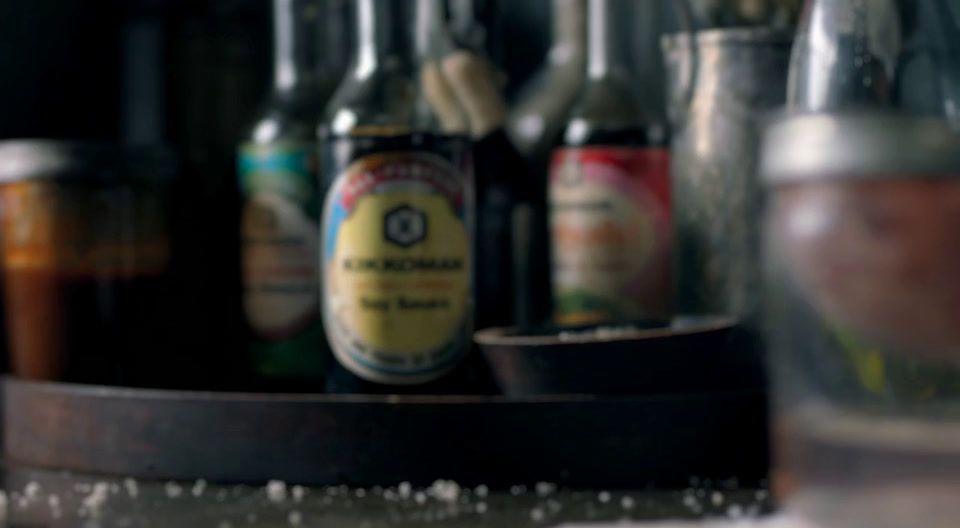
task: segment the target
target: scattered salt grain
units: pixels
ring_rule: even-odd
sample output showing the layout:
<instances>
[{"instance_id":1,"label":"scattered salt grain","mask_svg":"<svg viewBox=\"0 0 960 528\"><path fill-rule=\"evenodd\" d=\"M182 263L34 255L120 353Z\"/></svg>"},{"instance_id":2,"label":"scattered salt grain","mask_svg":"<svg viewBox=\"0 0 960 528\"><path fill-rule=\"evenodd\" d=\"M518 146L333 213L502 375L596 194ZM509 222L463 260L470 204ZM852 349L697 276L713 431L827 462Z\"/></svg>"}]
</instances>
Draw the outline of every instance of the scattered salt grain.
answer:
<instances>
[{"instance_id":1,"label":"scattered salt grain","mask_svg":"<svg viewBox=\"0 0 960 528\"><path fill-rule=\"evenodd\" d=\"M610 493L606 491L602 491L598 494L598 498L599 502L605 504L610 502L611 498L612 498Z\"/></svg>"},{"instance_id":2,"label":"scattered salt grain","mask_svg":"<svg viewBox=\"0 0 960 528\"><path fill-rule=\"evenodd\" d=\"M228 493L225 489L220 489L216 494L215 498L217 502L222 502L226 500Z\"/></svg>"},{"instance_id":3,"label":"scattered salt grain","mask_svg":"<svg viewBox=\"0 0 960 528\"><path fill-rule=\"evenodd\" d=\"M201 497L204 493L207 487L207 482L203 479L198 479L194 484L191 491L192 495L197 498Z\"/></svg>"},{"instance_id":4,"label":"scattered salt grain","mask_svg":"<svg viewBox=\"0 0 960 528\"><path fill-rule=\"evenodd\" d=\"M422 492L419 491L414 494L414 500L418 505L422 505L426 503L427 499L426 493Z\"/></svg>"},{"instance_id":5,"label":"scattered salt grain","mask_svg":"<svg viewBox=\"0 0 960 528\"><path fill-rule=\"evenodd\" d=\"M120 493L121 489L120 485L117 483L111 483L109 488L112 495L117 495Z\"/></svg>"},{"instance_id":6,"label":"scattered salt grain","mask_svg":"<svg viewBox=\"0 0 960 528\"><path fill-rule=\"evenodd\" d=\"M635 500L630 497L623 497L620 502L622 509L627 510L632 510L635 506Z\"/></svg>"},{"instance_id":7,"label":"scattered salt grain","mask_svg":"<svg viewBox=\"0 0 960 528\"><path fill-rule=\"evenodd\" d=\"M286 500L287 492L286 482L277 480L272 480L267 483L266 489L266 493L269 501L273 503L281 503Z\"/></svg>"},{"instance_id":8,"label":"scattered salt grain","mask_svg":"<svg viewBox=\"0 0 960 528\"><path fill-rule=\"evenodd\" d=\"M483 498L488 496L489 492L489 490L487 486L481 484L475 488L474 493L475 493L477 497Z\"/></svg>"},{"instance_id":9,"label":"scattered salt grain","mask_svg":"<svg viewBox=\"0 0 960 528\"><path fill-rule=\"evenodd\" d=\"M30 481L25 487L23 492L23 496L29 501L35 501L39 497L41 490L40 485L34 481Z\"/></svg>"},{"instance_id":10,"label":"scattered salt grain","mask_svg":"<svg viewBox=\"0 0 960 528\"><path fill-rule=\"evenodd\" d=\"M298 503L302 501L306 494L306 489L302 486L296 485L291 488L291 495L294 501Z\"/></svg>"},{"instance_id":11,"label":"scattered salt grain","mask_svg":"<svg viewBox=\"0 0 960 528\"><path fill-rule=\"evenodd\" d=\"M102 510L108 499L109 485L104 482L98 482L93 486L89 495L82 499L80 511L81 516L88 516L91 518L96 519L101 516Z\"/></svg>"},{"instance_id":12,"label":"scattered salt grain","mask_svg":"<svg viewBox=\"0 0 960 528\"><path fill-rule=\"evenodd\" d=\"M138 497L139 492L138 485L137 481L131 478L126 478L123 482L125 488L129 497L134 499Z\"/></svg>"},{"instance_id":13,"label":"scattered salt grain","mask_svg":"<svg viewBox=\"0 0 960 528\"><path fill-rule=\"evenodd\" d=\"M440 501L449 503L456 502L460 495L461 491L461 487L455 481L436 480L428 491L429 495Z\"/></svg>"},{"instance_id":14,"label":"scattered salt grain","mask_svg":"<svg viewBox=\"0 0 960 528\"><path fill-rule=\"evenodd\" d=\"M300 526L302 522L302 514L297 511L291 511L288 516L288 521L291 526Z\"/></svg>"},{"instance_id":15,"label":"scattered salt grain","mask_svg":"<svg viewBox=\"0 0 960 528\"><path fill-rule=\"evenodd\" d=\"M757 501L764 501L769 498L769 492L766 490L759 490L755 493L755 497Z\"/></svg>"},{"instance_id":16,"label":"scattered salt grain","mask_svg":"<svg viewBox=\"0 0 960 528\"><path fill-rule=\"evenodd\" d=\"M526 493L526 486L519 485L515 485L510 488L510 493L514 496L518 496L522 495Z\"/></svg>"},{"instance_id":17,"label":"scattered salt grain","mask_svg":"<svg viewBox=\"0 0 960 528\"><path fill-rule=\"evenodd\" d=\"M406 499L410 497L412 490L412 485L408 482L401 482L398 487L398 491L401 498Z\"/></svg>"},{"instance_id":18,"label":"scattered salt grain","mask_svg":"<svg viewBox=\"0 0 960 528\"><path fill-rule=\"evenodd\" d=\"M722 493L718 491L714 491L711 495L710 499L713 506L718 507L722 505L724 501L724 497Z\"/></svg>"},{"instance_id":19,"label":"scattered salt grain","mask_svg":"<svg viewBox=\"0 0 960 528\"><path fill-rule=\"evenodd\" d=\"M557 488L555 484L544 482L538 482L535 487L537 495L541 497L545 497L551 495L556 492Z\"/></svg>"},{"instance_id":20,"label":"scattered salt grain","mask_svg":"<svg viewBox=\"0 0 960 528\"><path fill-rule=\"evenodd\" d=\"M475 506L475 511L479 514L484 514L487 512L488 508L487 504L484 502L478 502Z\"/></svg>"},{"instance_id":21,"label":"scattered salt grain","mask_svg":"<svg viewBox=\"0 0 960 528\"><path fill-rule=\"evenodd\" d=\"M167 482L165 485L165 492L167 497L171 499L175 499L180 497L182 495L183 491L182 487L178 483L174 482Z\"/></svg>"},{"instance_id":22,"label":"scattered salt grain","mask_svg":"<svg viewBox=\"0 0 960 528\"><path fill-rule=\"evenodd\" d=\"M363 498L365 497L367 493L365 489L361 488L360 488L355 491L355 496L358 498Z\"/></svg>"},{"instance_id":23,"label":"scattered salt grain","mask_svg":"<svg viewBox=\"0 0 960 528\"><path fill-rule=\"evenodd\" d=\"M531 510L530 515L531 519L536 522L543 521L545 517L545 513L542 509L538 507Z\"/></svg>"},{"instance_id":24,"label":"scattered salt grain","mask_svg":"<svg viewBox=\"0 0 960 528\"><path fill-rule=\"evenodd\" d=\"M727 515L729 518L736 519L743 517L744 513L743 507L737 504L733 504L728 507L727 511Z\"/></svg>"}]
</instances>

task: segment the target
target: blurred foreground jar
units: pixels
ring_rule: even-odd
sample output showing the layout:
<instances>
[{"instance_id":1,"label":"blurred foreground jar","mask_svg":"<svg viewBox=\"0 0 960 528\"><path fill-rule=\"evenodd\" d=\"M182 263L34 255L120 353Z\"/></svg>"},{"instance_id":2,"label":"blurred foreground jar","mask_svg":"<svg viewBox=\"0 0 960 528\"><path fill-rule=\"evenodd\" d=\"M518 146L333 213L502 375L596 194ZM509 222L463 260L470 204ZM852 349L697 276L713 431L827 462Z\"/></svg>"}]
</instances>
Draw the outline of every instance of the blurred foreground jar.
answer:
<instances>
[{"instance_id":1,"label":"blurred foreground jar","mask_svg":"<svg viewBox=\"0 0 960 528\"><path fill-rule=\"evenodd\" d=\"M37 141L0 142L0 217L7 328L13 375L28 379L128 385L160 385L172 370L166 348L170 338L170 312L167 304L169 256L167 190L172 171L172 159L162 150L130 149L102 144Z\"/></svg>"},{"instance_id":2,"label":"blurred foreground jar","mask_svg":"<svg viewBox=\"0 0 960 528\"><path fill-rule=\"evenodd\" d=\"M847 528L955 527L960 515L960 267L960 140L944 120L887 114L798 115L779 119L767 129L761 168L772 191L768 222L768 303L766 307L777 398L775 409L777 458L776 487L788 508L825 526Z\"/></svg>"}]
</instances>

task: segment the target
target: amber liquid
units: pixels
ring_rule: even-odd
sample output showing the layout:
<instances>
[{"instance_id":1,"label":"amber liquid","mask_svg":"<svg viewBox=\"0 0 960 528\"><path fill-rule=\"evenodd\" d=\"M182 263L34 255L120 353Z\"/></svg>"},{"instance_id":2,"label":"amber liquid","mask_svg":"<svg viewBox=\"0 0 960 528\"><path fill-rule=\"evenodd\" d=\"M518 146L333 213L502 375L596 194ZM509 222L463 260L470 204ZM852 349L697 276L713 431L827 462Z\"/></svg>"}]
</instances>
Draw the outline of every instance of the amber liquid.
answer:
<instances>
[{"instance_id":1,"label":"amber liquid","mask_svg":"<svg viewBox=\"0 0 960 528\"><path fill-rule=\"evenodd\" d=\"M51 270L23 268L7 270L5 278L8 335L12 369L15 375L26 379L129 386L164 386L177 378L176 368L182 368L169 355L171 331L167 326L170 314L167 305L168 281L160 275L124 276L65 275Z\"/></svg>"}]
</instances>

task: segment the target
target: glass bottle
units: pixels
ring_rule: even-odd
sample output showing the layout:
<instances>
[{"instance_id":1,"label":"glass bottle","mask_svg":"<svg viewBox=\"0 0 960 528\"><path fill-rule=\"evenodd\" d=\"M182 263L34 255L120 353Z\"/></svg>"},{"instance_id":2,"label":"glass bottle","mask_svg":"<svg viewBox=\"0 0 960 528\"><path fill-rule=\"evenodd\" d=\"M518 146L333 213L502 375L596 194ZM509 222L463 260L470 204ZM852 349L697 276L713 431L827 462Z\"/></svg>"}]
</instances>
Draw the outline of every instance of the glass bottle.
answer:
<instances>
[{"instance_id":1,"label":"glass bottle","mask_svg":"<svg viewBox=\"0 0 960 528\"><path fill-rule=\"evenodd\" d=\"M446 377L462 361L470 344L472 320L472 231L473 201L466 119L438 63L450 43L444 24L441 0L357 0L358 48L351 68L329 106L320 128L323 184L328 187L322 217L323 311L328 340L339 365L328 386L334 392L403 392L403 386L422 391L425 385Z\"/></svg>"},{"instance_id":2,"label":"glass bottle","mask_svg":"<svg viewBox=\"0 0 960 528\"><path fill-rule=\"evenodd\" d=\"M251 334L250 343L253 368L257 377L269 384L276 382L287 390L297 378L309 384L326 373L330 363L322 328L318 295L319 273L316 261L319 211L319 194L316 177L317 165L314 126L341 73L335 57L344 55L342 34L332 31L321 41L327 29L338 25L328 17L342 13L346 3L315 0L274 0L275 65L272 93L264 111L239 149L239 180L244 202L242 224L242 255L245 317Z\"/></svg>"},{"instance_id":3,"label":"glass bottle","mask_svg":"<svg viewBox=\"0 0 960 528\"><path fill-rule=\"evenodd\" d=\"M669 167L666 127L639 105L624 57L626 49L616 23L625 5L615 0L588 0L588 48L585 81L564 132L563 145L554 152L549 185L552 240L554 319L559 325L580 325L649 320L664 321L671 316L671 221Z\"/></svg>"},{"instance_id":4,"label":"glass bottle","mask_svg":"<svg viewBox=\"0 0 960 528\"><path fill-rule=\"evenodd\" d=\"M553 41L548 54L546 64L521 91L518 101L511 113L508 128L511 138L521 152L538 167L547 167L552 150L560 140L570 110L584 82L586 55L586 0L552 0Z\"/></svg>"},{"instance_id":5,"label":"glass bottle","mask_svg":"<svg viewBox=\"0 0 960 528\"><path fill-rule=\"evenodd\" d=\"M953 0L808 0L793 53L789 83L789 106L794 110L828 112L873 108L895 109L918 116L940 116L956 125L960 119L960 3Z\"/></svg>"}]
</instances>

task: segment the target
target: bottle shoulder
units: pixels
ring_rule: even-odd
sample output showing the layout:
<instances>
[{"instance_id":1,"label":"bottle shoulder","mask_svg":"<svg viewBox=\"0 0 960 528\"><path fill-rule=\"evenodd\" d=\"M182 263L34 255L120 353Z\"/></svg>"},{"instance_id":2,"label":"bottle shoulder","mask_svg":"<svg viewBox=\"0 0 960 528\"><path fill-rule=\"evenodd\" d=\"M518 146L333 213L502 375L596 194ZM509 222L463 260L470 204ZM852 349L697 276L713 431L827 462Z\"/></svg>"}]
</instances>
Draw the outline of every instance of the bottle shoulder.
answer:
<instances>
[{"instance_id":1,"label":"bottle shoulder","mask_svg":"<svg viewBox=\"0 0 960 528\"><path fill-rule=\"evenodd\" d=\"M249 128L245 140L257 144L267 144L288 141L315 141L314 129L317 121L323 113L325 103L329 96L330 89L319 86L313 86L298 90L272 94Z\"/></svg>"}]
</instances>

